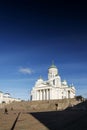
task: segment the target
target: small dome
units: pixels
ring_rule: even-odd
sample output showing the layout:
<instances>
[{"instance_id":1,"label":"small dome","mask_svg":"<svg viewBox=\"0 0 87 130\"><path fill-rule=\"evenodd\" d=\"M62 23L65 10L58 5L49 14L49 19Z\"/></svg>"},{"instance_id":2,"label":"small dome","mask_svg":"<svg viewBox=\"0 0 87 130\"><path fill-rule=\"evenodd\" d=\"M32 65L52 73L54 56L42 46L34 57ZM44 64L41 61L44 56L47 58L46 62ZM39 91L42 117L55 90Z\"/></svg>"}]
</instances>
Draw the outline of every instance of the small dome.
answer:
<instances>
[{"instance_id":1,"label":"small dome","mask_svg":"<svg viewBox=\"0 0 87 130\"><path fill-rule=\"evenodd\" d=\"M38 81L41 82L44 80L41 78L39 78Z\"/></svg>"},{"instance_id":2,"label":"small dome","mask_svg":"<svg viewBox=\"0 0 87 130\"><path fill-rule=\"evenodd\" d=\"M38 80L37 79L36 84L42 83L43 82L43 78L42 80L41 75Z\"/></svg>"},{"instance_id":3,"label":"small dome","mask_svg":"<svg viewBox=\"0 0 87 130\"><path fill-rule=\"evenodd\" d=\"M40 75L40 77L36 82L35 86L38 87L38 85L42 84L43 83L43 79L41 77Z\"/></svg>"},{"instance_id":4,"label":"small dome","mask_svg":"<svg viewBox=\"0 0 87 130\"><path fill-rule=\"evenodd\" d=\"M67 81L65 80L61 83L66 86L67 85Z\"/></svg>"},{"instance_id":5,"label":"small dome","mask_svg":"<svg viewBox=\"0 0 87 130\"><path fill-rule=\"evenodd\" d=\"M42 77L40 76L38 80L39 81L43 81Z\"/></svg>"}]
</instances>

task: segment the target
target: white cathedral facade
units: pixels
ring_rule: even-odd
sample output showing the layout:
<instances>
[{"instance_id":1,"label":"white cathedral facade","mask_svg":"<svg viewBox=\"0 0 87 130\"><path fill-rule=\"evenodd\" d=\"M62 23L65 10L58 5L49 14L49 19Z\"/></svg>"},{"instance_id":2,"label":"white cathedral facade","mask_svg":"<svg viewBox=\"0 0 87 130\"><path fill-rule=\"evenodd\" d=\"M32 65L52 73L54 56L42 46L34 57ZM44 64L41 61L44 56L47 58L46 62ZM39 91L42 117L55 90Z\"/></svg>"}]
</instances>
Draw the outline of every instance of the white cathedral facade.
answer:
<instances>
[{"instance_id":1,"label":"white cathedral facade","mask_svg":"<svg viewBox=\"0 0 87 130\"><path fill-rule=\"evenodd\" d=\"M45 81L40 77L36 82L35 85L32 89L31 94L31 99L32 101L43 100L50 100L61 99L68 98L66 99L70 98L74 98L75 97L75 93L76 91L74 86L73 85L69 86L65 80L63 81L61 81L61 77L59 76L57 67L53 64L48 68L48 79L49 80Z\"/></svg>"}]
</instances>

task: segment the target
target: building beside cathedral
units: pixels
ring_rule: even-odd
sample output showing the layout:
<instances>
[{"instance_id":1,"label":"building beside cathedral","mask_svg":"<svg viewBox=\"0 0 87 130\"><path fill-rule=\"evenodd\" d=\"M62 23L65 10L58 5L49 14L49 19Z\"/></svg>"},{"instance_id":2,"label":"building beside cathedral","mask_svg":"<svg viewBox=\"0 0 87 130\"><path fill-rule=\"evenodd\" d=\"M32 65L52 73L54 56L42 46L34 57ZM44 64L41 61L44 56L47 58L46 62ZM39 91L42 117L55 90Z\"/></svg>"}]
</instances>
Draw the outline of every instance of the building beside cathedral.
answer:
<instances>
[{"instance_id":1,"label":"building beside cathedral","mask_svg":"<svg viewBox=\"0 0 87 130\"><path fill-rule=\"evenodd\" d=\"M74 86L73 85L69 85L68 86L67 81L63 80L65 81L61 81L61 77L59 75L57 67L53 64L48 68L48 79L49 80L45 81L40 77L36 82L35 85L32 89L31 94L31 99L32 101L41 100L48 100L61 99L68 98L66 99L70 98L74 98L75 97L75 93L76 91Z\"/></svg>"},{"instance_id":2,"label":"building beside cathedral","mask_svg":"<svg viewBox=\"0 0 87 130\"><path fill-rule=\"evenodd\" d=\"M12 96L8 93L3 93L1 90L0 93L0 104L4 103L8 104L12 102L17 101L18 102L22 100L16 98L10 97Z\"/></svg>"}]
</instances>

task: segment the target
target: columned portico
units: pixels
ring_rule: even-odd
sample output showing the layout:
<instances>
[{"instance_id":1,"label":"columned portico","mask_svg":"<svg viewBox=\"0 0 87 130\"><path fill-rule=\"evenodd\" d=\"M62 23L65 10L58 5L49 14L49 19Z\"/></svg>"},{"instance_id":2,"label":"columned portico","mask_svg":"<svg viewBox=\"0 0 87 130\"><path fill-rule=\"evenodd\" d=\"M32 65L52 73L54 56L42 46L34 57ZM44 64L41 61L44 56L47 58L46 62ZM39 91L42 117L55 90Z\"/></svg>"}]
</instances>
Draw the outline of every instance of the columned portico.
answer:
<instances>
[{"instance_id":1,"label":"columned portico","mask_svg":"<svg viewBox=\"0 0 87 130\"><path fill-rule=\"evenodd\" d=\"M50 89L40 89L42 90L38 90L37 93L37 100L50 100Z\"/></svg>"}]
</instances>

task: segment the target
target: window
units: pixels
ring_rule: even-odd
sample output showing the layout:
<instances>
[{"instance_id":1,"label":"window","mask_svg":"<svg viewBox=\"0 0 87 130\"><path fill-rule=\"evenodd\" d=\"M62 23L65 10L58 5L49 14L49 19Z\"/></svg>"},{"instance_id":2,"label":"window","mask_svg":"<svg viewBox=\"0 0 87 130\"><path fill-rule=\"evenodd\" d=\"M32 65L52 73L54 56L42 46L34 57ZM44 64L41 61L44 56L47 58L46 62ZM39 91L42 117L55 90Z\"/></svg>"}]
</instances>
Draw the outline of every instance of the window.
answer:
<instances>
[{"instance_id":1,"label":"window","mask_svg":"<svg viewBox=\"0 0 87 130\"><path fill-rule=\"evenodd\" d=\"M53 85L55 85L55 80L53 80Z\"/></svg>"}]
</instances>

